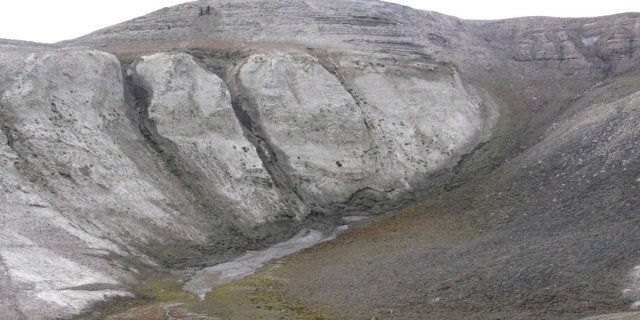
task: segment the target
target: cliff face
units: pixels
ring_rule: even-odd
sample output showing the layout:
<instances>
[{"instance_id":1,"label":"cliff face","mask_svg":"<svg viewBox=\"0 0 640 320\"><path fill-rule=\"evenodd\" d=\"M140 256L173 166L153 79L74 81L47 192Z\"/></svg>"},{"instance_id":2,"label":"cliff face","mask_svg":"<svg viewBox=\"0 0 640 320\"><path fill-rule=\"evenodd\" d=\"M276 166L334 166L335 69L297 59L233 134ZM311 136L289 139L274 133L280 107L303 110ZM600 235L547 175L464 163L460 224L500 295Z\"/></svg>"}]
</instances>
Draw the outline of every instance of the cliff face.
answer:
<instances>
[{"instance_id":1,"label":"cliff face","mask_svg":"<svg viewBox=\"0 0 640 320\"><path fill-rule=\"evenodd\" d=\"M389 200L411 188L411 184L436 170L452 166L461 155L467 153L487 137L497 112L495 106L480 106L479 98L467 92L453 67L445 65L413 64L409 61L393 62L391 55L369 56L365 54L341 55L328 58L316 58L306 53L297 51L271 51L252 55L237 67L237 89L246 99L239 108L251 119L253 134L262 137L272 152L273 157L296 193L313 210L329 213L339 204L361 197L373 197L377 200ZM430 101L426 107L421 101Z\"/></svg>"},{"instance_id":2,"label":"cliff face","mask_svg":"<svg viewBox=\"0 0 640 320\"><path fill-rule=\"evenodd\" d=\"M137 82L146 93L147 105L141 106L141 128L159 151L177 159L169 162L177 167L171 169L185 173L184 182L191 184L205 197L216 195L215 203L224 203L230 211L226 215L233 216L248 225L262 224L271 218L289 215L300 216L306 211L302 203L290 208L286 200L289 195L275 185L251 142L244 136L242 127L234 112L231 102L231 95L225 83L217 76L200 67L191 56L184 54L158 54L144 58L132 68Z\"/></svg>"},{"instance_id":3,"label":"cliff face","mask_svg":"<svg viewBox=\"0 0 640 320\"><path fill-rule=\"evenodd\" d=\"M431 175L452 169L463 157L489 140L502 111L503 118L517 118L524 123L508 145L513 157L534 145L551 158L562 152L558 142L578 143L579 127L599 117L621 119L635 107L622 107L611 115L607 103L634 92L630 86L608 94L590 94L619 77L627 80L637 72L639 33L636 15L571 20L536 18L488 22L466 21L380 2L362 1L286 1L188 2L51 47L4 41L0 46L0 146L2 205L0 209L0 313L12 318L45 319L76 315L96 301L131 294L127 289L148 268L193 266L211 258L222 259L247 248L256 248L286 237L308 222L328 227L343 215L380 213L398 200L439 182ZM611 137L628 143L638 132L632 122L611 120ZM609 154L626 169L638 154ZM582 114L575 110L577 100L600 106ZM212 5L214 14L201 16L197 10L202 5ZM550 129L556 137L541 141L540 134ZM627 105L637 105L633 95Z\"/></svg>"},{"instance_id":4,"label":"cliff face","mask_svg":"<svg viewBox=\"0 0 640 320\"><path fill-rule=\"evenodd\" d=\"M6 305L9 314L42 317L51 306L66 313L78 313L87 303L77 303L78 296L89 302L124 292L116 290L129 276L121 268L105 263L105 257L112 253L121 255L126 248L119 245L127 234L145 219L159 220L158 211L151 202L126 191L132 189L149 191L150 199L160 200L157 190L150 185L120 148L135 137L135 131L126 118L119 63L113 56L97 51L79 51L27 50L5 47L3 56L2 111L3 170L2 241L3 282L7 284L12 303ZM128 224L120 225L118 216L129 215L126 211L136 216ZM70 289L91 285L101 286L94 291ZM149 235L136 233L139 240Z\"/></svg>"}]
</instances>

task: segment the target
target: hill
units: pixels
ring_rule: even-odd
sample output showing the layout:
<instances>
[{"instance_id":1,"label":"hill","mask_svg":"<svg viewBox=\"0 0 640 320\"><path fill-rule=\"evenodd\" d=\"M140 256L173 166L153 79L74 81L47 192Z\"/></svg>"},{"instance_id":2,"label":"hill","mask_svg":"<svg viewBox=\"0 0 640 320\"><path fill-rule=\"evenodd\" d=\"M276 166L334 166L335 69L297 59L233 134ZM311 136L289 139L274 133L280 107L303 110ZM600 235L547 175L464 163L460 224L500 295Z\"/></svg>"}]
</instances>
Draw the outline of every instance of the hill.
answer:
<instances>
[{"instance_id":1,"label":"hill","mask_svg":"<svg viewBox=\"0 0 640 320\"><path fill-rule=\"evenodd\" d=\"M53 46L4 40L0 45L0 99L2 182L0 257L0 312L14 319L73 318L105 299L157 296L161 313L181 309L214 317L245 319L253 316L300 318L305 315L329 318L470 319L575 319L601 313L626 311L640 297L637 270L639 155L639 13L576 20L538 17L495 21L469 21L377 1L243 0L187 2ZM187 275L197 268L287 239L304 226L329 231L348 215L378 215L337 239L294 256L252 278L226 286L208 296L209 310L179 288L148 289L157 273ZM164 289L176 295L163 300L156 295ZM171 303L184 299L189 302L181 308ZM208 4L212 14L199 14Z\"/></svg>"}]
</instances>

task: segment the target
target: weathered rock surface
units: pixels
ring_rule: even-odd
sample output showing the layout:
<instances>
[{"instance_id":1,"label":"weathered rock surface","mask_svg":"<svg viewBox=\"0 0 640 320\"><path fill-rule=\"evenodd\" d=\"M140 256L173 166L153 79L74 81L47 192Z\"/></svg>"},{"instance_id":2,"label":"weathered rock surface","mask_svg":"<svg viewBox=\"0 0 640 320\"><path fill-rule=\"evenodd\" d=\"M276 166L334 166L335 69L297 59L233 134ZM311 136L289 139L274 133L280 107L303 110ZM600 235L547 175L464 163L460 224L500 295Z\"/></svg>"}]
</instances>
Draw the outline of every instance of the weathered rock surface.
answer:
<instances>
[{"instance_id":1,"label":"weathered rock surface","mask_svg":"<svg viewBox=\"0 0 640 320\"><path fill-rule=\"evenodd\" d=\"M127 241L124 234L140 239L144 237L133 224L121 224L117 217L123 215L126 207L134 208L131 214L156 220L161 218L149 202L128 197L129 188L151 189L144 179L137 179L134 162L127 162L112 132L125 118L119 62L111 55L94 51L32 51L4 46L0 67L3 75L1 104L2 122L2 190L0 256L3 268L3 305L2 314L10 318L47 318L78 313L90 304L110 296L130 295L120 287L131 280L131 276L120 263L108 264L106 258L112 254L133 255L141 253L130 252L119 244ZM130 137L135 137L134 130L129 130Z\"/></svg>"},{"instance_id":2,"label":"weathered rock surface","mask_svg":"<svg viewBox=\"0 0 640 320\"><path fill-rule=\"evenodd\" d=\"M277 150L274 155L303 199L317 210L325 208L333 202L345 202L351 198L360 196L375 197L379 200L387 200L410 188L411 183L424 179L425 175L438 169L452 166L462 154L468 153L479 143L486 140L497 112L495 105L480 105L479 99L467 92L456 72L451 66L412 62L392 62L392 56L382 55L373 57L355 52L346 54L337 61L326 60L322 63L308 54L294 51L261 53L250 56L239 68L239 84L250 101L243 109L260 127L261 134Z\"/></svg>"},{"instance_id":3,"label":"weathered rock surface","mask_svg":"<svg viewBox=\"0 0 640 320\"><path fill-rule=\"evenodd\" d=\"M631 221L638 202L622 200L636 187L638 126L636 73L640 64L638 14L586 19L525 18L500 21L468 21L376 1L244 0L193 2L169 8L53 46L7 41L0 42L0 200L0 313L11 318L46 319L72 317L95 302L112 297L132 295L127 289L148 269L190 267L212 258L223 259L245 248L257 248L294 234L301 225L311 223L329 226L341 216L354 212L368 214L380 212L398 200L439 182L432 174L447 172L492 136L501 111L501 126L519 125L509 138L501 137L509 154L488 166L506 177L490 180L536 209L514 220L509 232L556 239L546 231L599 218L575 204L584 195L586 204L605 198L612 206L607 232L617 229L616 240L626 246L612 253L634 253L633 229L624 224ZM537 215L550 198L583 215ZM629 188L604 198L594 191L612 179L623 181ZM616 273L639 262L628 256L611 267ZM540 186L550 180L557 188L553 197ZM199 6L212 5L212 15L198 15ZM467 292L481 292L482 282ZM525 307L539 300L523 298ZM586 235L604 232L590 227ZM578 275L573 282L588 279L588 275ZM602 254L603 244L593 247ZM532 226L546 226L543 232Z\"/></svg>"},{"instance_id":4,"label":"weathered rock surface","mask_svg":"<svg viewBox=\"0 0 640 320\"><path fill-rule=\"evenodd\" d=\"M231 104L231 96L226 86L220 78L199 66L191 56L184 54L158 54L144 58L135 66L135 71L149 95L148 116L150 128L146 129L156 133L160 148L176 148L174 156L182 158L182 163L192 170L193 180L200 176L204 194L218 194L224 198L217 201L228 203L228 207L238 219L249 225L262 224L271 218L284 216L291 214L300 218L305 214L304 204L300 203L294 208L288 208L287 199L275 185L252 144L245 136Z\"/></svg>"}]
</instances>

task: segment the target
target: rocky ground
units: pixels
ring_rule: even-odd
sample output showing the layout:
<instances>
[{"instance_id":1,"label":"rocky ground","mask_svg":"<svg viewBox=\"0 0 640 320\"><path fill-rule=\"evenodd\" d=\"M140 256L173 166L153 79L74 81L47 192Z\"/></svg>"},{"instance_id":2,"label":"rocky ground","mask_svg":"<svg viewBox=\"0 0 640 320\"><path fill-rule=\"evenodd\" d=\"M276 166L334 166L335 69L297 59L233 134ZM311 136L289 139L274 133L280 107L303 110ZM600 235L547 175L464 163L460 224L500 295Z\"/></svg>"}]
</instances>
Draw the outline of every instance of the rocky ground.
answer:
<instances>
[{"instance_id":1,"label":"rocky ground","mask_svg":"<svg viewBox=\"0 0 640 320\"><path fill-rule=\"evenodd\" d=\"M640 90L637 14L585 19L528 18L499 21L469 21L375 1L198 1L172 7L54 46L2 41L0 83L3 167L0 254L0 312L18 320L68 317L86 311L82 318L141 319L425 319L576 319L637 308L640 300L638 221ZM280 261L255 275L214 289L202 300L181 287L195 268L286 238L305 225L328 230L346 214L381 214L333 240ZM89 309L91 303L118 296L122 299ZM213 15L198 15L199 6L212 5ZM600 318L612 319L637 316L630 313Z\"/></svg>"},{"instance_id":2,"label":"rocky ground","mask_svg":"<svg viewBox=\"0 0 640 320\"><path fill-rule=\"evenodd\" d=\"M285 259L249 278L214 290L203 302L190 304L197 311L225 319L265 318L272 319L440 319L635 319L637 312L593 316L598 314L628 310L637 298L636 265L638 227L636 189L639 185L637 166L637 121L632 110L637 109L637 84L623 81L602 84L593 89L597 102L577 99L574 106L558 116L556 123L533 130L540 141L530 148L511 148L509 142L531 137L512 135L514 129L521 130L519 122L505 122L491 140L458 167L454 176L444 175L442 187L417 197L420 203L399 212L368 221L337 239ZM611 101L606 94L621 90L627 92L621 99ZM121 314L113 319L127 319Z\"/></svg>"}]
</instances>

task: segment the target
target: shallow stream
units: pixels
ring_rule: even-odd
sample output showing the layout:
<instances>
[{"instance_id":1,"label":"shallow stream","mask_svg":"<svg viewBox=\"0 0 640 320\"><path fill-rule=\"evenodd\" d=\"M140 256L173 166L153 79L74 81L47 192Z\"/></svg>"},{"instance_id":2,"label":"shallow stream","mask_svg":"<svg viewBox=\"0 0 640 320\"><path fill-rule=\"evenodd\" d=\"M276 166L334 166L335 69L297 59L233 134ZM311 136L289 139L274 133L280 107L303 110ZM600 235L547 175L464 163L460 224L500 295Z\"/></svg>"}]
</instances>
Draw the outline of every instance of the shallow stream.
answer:
<instances>
[{"instance_id":1,"label":"shallow stream","mask_svg":"<svg viewBox=\"0 0 640 320\"><path fill-rule=\"evenodd\" d=\"M283 242L278 243L266 249L259 251L248 251L243 255L231 261L208 267L197 271L191 279L184 284L184 289L195 293L199 295L201 299L204 299L205 295L215 287L253 274L268 262L277 259L279 259L315 245L335 238L337 234L347 229L349 225L341 225L334 232L328 235L316 230L310 229L303 229L295 236ZM352 222L364 219L366 217L356 216L344 218L345 222Z\"/></svg>"}]
</instances>

